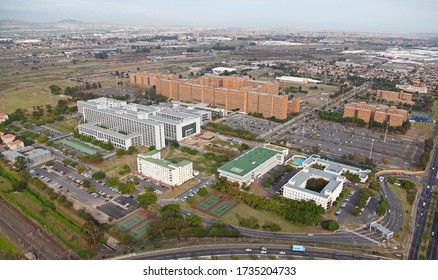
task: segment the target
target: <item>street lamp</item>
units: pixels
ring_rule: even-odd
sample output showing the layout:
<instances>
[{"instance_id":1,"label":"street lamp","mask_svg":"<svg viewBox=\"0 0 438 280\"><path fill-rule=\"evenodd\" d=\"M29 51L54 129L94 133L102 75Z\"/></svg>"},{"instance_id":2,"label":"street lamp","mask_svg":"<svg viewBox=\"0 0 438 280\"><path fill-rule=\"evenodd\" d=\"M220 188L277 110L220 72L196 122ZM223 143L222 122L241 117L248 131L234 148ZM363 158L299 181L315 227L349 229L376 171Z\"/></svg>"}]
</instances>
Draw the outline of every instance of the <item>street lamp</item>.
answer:
<instances>
[{"instance_id":1,"label":"street lamp","mask_svg":"<svg viewBox=\"0 0 438 280\"><path fill-rule=\"evenodd\" d=\"M373 147L374 139L372 139L372 143L370 151L369 159L373 158L372 157L372 151Z\"/></svg>"}]
</instances>

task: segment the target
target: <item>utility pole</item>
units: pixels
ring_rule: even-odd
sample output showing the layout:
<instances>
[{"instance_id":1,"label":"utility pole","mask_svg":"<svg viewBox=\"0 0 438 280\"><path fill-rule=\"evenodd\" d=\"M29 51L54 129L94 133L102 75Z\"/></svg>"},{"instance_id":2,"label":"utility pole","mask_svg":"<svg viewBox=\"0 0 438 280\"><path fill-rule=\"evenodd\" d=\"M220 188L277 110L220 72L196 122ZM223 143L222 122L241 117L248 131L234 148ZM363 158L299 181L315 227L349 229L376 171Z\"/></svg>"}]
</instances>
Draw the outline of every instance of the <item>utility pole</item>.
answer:
<instances>
[{"instance_id":1,"label":"utility pole","mask_svg":"<svg viewBox=\"0 0 438 280\"><path fill-rule=\"evenodd\" d=\"M373 158L372 157L372 151L373 147L374 139L372 139L372 143L370 151L369 159Z\"/></svg>"}]
</instances>

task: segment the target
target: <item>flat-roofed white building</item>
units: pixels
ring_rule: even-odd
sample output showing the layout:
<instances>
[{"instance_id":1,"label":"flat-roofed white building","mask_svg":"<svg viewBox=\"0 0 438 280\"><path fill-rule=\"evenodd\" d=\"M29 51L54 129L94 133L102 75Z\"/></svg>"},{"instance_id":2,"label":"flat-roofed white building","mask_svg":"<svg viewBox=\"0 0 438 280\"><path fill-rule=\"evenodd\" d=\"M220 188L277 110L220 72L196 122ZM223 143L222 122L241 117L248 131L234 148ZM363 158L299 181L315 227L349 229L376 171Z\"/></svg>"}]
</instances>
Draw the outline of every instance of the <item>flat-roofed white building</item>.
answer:
<instances>
[{"instance_id":1,"label":"flat-roofed white building","mask_svg":"<svg viewBox=\"0 0 438 280\"><path fill-rule=\"evenodd\" d=\"M343 188L344 183L348 180L342 175L347 171L353 174L357 174L362 182L364 182L368 179L368 175L371 171L367 169L364 170L356 167L354 167L323 159L318 155L312 155L298 165L302 170L292 177L283 187L283 197L296 200L312 200L325 209L329 209L334 201L338 198ZM312 178L321 178L329 182L327 184L320 192L313 191L306 188L307 181ZM313 168L311 167L316 164L322 166L323 170Z\"/></svg>"},{"instance_id":2,"label":"flat-roofed white building","mask_svg":"<svg viewBox=\"0 0 438 280\"><path fill-rule=\"evenodd\" d=\"M150 152L137 155L138 172L142 174L142 175L171 186L178 186L189 180L193 177L193 166L192 162L187 160L183 160L177 163L174 163L161 159L161 155L160 151L155 150Z\"/></svg>"},{"instance_id":3,"label":"flat-roofed white building","mask_svg":"<svg viewBox=\"0 0 438 280\"><path fill-rule=\"evenodd\" d=\"M305 160L305 161L301 163L301 167L309 167L315 164L321 165L324 167L324 171L336 175L341 175L345 172L349 172L355 174L359 176L361 182L364 183L368 178L368 174L372 171L368 169L363 169L335 162L329 160L323 159L318 155L312 155Z\"/></svg>"},{"instance_id":4,"label":"flat-roofed white building","mask_svg":"<svg viewBox=\"0 0 438 280\"><path fill-rule=\"evenodd\" d=\"M153 146L160 150L165 146L165 140L174 140L179 141L191 135L199 134L201 130L201 115L178 112L167 107L149 106L140 105L102 97L97 99L86 101L78 101L78 112L82 114L85 122L94 124L92 125L79 125L79 132L100 140L111 141L115 146L127 149L127 145L138 146L138 145Z\"/></svg>"},{"instance_id":5,"label":"flat-roofed white building","mask_svg":"<svg viewBox=\"0 0 438 280\"><path fill-rule=\"evenodd\" d=\"M305 167L291 178L283 187L283 197L295 200L307 200L305 201L313 200L317 204L321 206L326 210L330 208L332 204L339 196L343 188L343 184L346 179L344 176L340 176L317 169L313 168ZM329 182L327 184L320 192L313 191L306 188L307 181L312 178L321 178Z\"/></svg>"},{"instance_id":6,"label":"flat-roofed white building","mask_svg":"<svg viewBox=\"0 0 438 280\"><path fill-rule=\"evenodd\" d=\"M217 68L213 68L212 71L215 74L220 75L218 74L222 74L226 71L230 73L233 72L237 71L236 70L235 68L223 67L215 67Z\"/></svg>"}]
</instances>

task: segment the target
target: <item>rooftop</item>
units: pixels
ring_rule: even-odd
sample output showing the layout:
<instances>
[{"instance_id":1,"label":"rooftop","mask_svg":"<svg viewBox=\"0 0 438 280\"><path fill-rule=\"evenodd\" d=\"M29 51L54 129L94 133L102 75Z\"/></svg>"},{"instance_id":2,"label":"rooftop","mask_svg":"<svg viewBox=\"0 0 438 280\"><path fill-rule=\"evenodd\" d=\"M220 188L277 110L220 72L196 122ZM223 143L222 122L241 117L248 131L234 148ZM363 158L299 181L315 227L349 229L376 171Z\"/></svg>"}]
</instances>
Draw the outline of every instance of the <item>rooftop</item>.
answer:
<instances>
[{"instance_id":1,"label":"rooftop","mask_svg":"<svg viewBox=\"0 0 438 280\"><path fill-rule=\"evenodd\" d=\"M220 170L240 176L243 176L271 158L277 155L281 152L261 147L257 147L239 157L232 161L220 167L219 170Z\"/></svg>"},{"instance_id":2,"label":"rooftop","mask_svg":"<svg viewBox=\"0 0 438 280\"><path fill-rule=\"evenodd\" d=\"M299 172L290 179L284 186L286 188L291 188L325 198L328 198L330 195L325 193L327 192L333 193L339 186L343 184L345 177L336 175L328 172L313 168L305 168ZM305 188L307 180L312 178L322 178L328 181L327 185L320 192L316 192Z\"/></svg>"}]
</instances>

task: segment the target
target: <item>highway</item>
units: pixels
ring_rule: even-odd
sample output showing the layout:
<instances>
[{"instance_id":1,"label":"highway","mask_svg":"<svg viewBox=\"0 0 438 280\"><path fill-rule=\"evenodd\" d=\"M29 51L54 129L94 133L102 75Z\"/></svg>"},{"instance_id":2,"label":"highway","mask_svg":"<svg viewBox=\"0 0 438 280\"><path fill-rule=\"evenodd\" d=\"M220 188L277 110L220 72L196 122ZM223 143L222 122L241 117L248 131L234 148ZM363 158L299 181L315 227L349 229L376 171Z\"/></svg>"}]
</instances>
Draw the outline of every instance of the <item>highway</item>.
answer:
<instances>
[{"instance_id":1,"label":"highway","mask_svg":"<svg viewBox=\"0 0 438 280\"><path fill-rule=\"evenodd\" d=\"M402 206L399 200L391 190L388 185L386 180L381 183L381 191L383 196L388 200L389 204L389 210L384 217L379 223L395 233L399 231L403 224L403 219L404 215ZM392 176L390 175L386 175L382 177L388 176Z\"/></svg>"},{"instance_id":2,"label":"highway","mask_svg":"<svg viewBox=\"0 0 438 280\"><path fill-rule=\"evenodd\" d=\"M270 238L278 240L279 239L300 242L313 242L331 244L347 244L367 246L377 245L378 243L379 236L375 234L367 232L363 234L355 231L340 230L334 233L320 234L314 234L311 236L305 233L282 233L256 230L245 228L239 227L235 227L241 234L254 237L261 238ZM200 217L203 222L209 225L215 224L215 220L202 217ZM181 212L184 216L191 212L181 208Z\"/></svg>"},{"instance_id":3,"label":"highway","mask_svg":"<svg viewBox=\"0 0 438 280\"><path fill-rule=\"evenodd\" d=\"M421 191L418 195L417 205L416 205L414 210L415 216L415 224L414 231L412 237L411 245L408 256L408 259L415 260L419 258L421 244L424 231L426 224L427 217L430 206L433 185L436 185L437 180L438 162L438 144L437 146L438 136L435 139L435 144L431 160L427 168L426 176L423 177L423 187ZM432 257L434 255L436 260L437 243L436 245L436 236L434 237L435 241L432 245L433 247L429 249L430 255L426 256L426 258ZM435 218L433 226L435 229L437 226L437 222Z\"/></svg>"},{"instance_id":4,"label":"highway","mask_svg":"<svg viewBox=\"0 0 438 280\"><path fill-rule=\"evenodd\" d=\"M260 253L262 245L257 246L253 244L240 244L238 245L230 245L200 246L176 248L170 250L166 250L155 252L144 253L123 257L120 259L135 260L165 260L209 256L219 256L223 255L228 256L240 256L238 255L247 256L252 255L267 256L290 257L290 256L302 258L332 259L335 252L340 253L339 259L344 260L350 260L354 259L363 260L374 260L378 257L348 252L344 252L326 249L316 248L306 248L306 252L292 252L290 246L282 245L266 245L267 248L266 253ZM284 254L280 254L280 250L284 252Z\"/></svg>"},{"instance_id":5,"label":"highway","mask_svg":"<svg viewBox=\"0 0 438 280\"><path fill-rule=\"evenodd\" d=\"M1 213L0 218L0 234L5 236L23 252L26 253L30 251L34 253L39 259L53 260L62 259L67 259L68 257L67 252L70 250L66 247L53 236L47 232L37 224L10 205L0 197L0 209Z\"/></svg>"}]
</instances>

